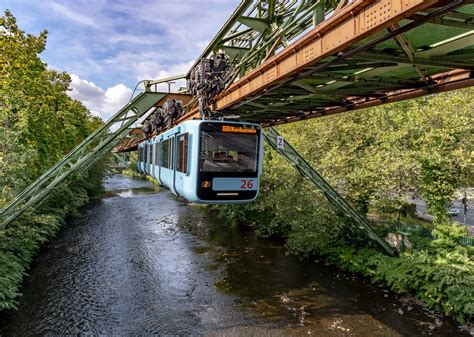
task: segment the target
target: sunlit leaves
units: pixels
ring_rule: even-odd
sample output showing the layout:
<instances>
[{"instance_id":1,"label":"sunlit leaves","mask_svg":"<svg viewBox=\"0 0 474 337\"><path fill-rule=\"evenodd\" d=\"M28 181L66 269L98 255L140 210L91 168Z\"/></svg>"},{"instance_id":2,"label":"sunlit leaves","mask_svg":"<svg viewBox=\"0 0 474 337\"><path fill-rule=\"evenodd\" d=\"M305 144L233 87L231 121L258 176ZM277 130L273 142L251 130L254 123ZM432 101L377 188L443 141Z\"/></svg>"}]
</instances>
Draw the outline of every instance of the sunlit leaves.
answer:
<instances>
[{"instance_id":1,"label":"sunlit leaves","mask_svg":"<svg viewBox=\"0 0 474 337\"><path fill-rule=\"evenodd\" d=\"M19 29L13 16L7 11L0 19L0 119L1 123L0 142L0 207L5 206L8 202L31 182L48 169L101 124L100 120L93 118L82 104L68 97L66 93L70 83L70 75L49 69L40 59L39 54L44 50L46 41L46 31L36 36L27 34ZM21 281L36 251L57 232L66 216L77 212L77 208L87 202L91 194L101 191L102 168L96 168L90 171L76 174L52 193L49 199L33 212L28 212L5 229L0 229L0 310L15 308L20 291Z\"/></svg>"}]
</instances>

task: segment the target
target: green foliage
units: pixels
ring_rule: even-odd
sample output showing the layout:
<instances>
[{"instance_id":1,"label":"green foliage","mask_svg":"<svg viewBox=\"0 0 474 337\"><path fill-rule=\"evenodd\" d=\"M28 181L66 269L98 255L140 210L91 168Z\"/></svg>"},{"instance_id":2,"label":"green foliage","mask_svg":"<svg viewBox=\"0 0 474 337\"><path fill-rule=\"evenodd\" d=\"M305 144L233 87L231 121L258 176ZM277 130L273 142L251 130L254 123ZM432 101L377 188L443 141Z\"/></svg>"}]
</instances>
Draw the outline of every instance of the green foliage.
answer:
<instances>
[{"instance_id":1,"label":"green foliage","mask_svg":"<svg viewBox=\"0 0 474 337\"><path fill-rule=\"evenodd\" d=\"M460 238L465 236L467 230L447 220L446 207L456 188L472 185L472 134L473 88L456 92L308 121L282 127L278 130L329 182L357 208L365 214L369 208L379 213L392 213L382 217L395 218L392 223L374 224L375 231L383 237L389 233L398 233L408 238L413 247L403 249L399 258L387 257L367 236L334 210L324 197L304 180L280 157L266 148L260 198L252 204L216 206L219 215L229 220L250 224L260 236L279 236L284 238L290 253L306 256L317 254L345 269L371 277L375 281L387 284L395 291L402 293L414 293L429 306L457 316L461 319L473 318L474 267L469 249L460 245ZM415 196L421 196L428 201L430 211L435 215L434 230L425 224L413 225L402 222L414 216L415 206L407 200Z\"/></svg>"},{"instance_id":2,"label":"green foliage","mask_svg":"<svg viewBox=\"0 0 474 337\"><path fill-rule=\"evenodd\" d=\"M0 207L6 206L11 199L67 153L101 124L100 120L92 116L81 103L70 98L67 93L70 82L69 75L48 69L38 56L45 48L47 32L43 32L36 36L21 31L11 13L7 10L0 20L0 116L2 131L0 135ZM42 245L56 234L67 216L76 214L78 207L85 204L89 199L102 193L102 175L105 162L100 162L87 172L76 173L51 193L50 197L34 211L29 211L5 229L0 230L0 310L15 308L20 291L20 284L34 255Z\"/></svg>"},{"instance_id":3,"label":"green foliage","mask_svg":"<svg viewBox=\"0 0 474 337\"><path fill-rule=\"evenodd\" d=\"M414 292L430 307L441 309L447 314L455 314L462 319L474 318L474 263L469 257L465 248L458 246L451 251L433 251L423 250L404 253L400 258L395 259L384 256L374 256L371 262L376 268L374 280L389 284L394 291L401 293Z\"/></svg>"}]
</instances>

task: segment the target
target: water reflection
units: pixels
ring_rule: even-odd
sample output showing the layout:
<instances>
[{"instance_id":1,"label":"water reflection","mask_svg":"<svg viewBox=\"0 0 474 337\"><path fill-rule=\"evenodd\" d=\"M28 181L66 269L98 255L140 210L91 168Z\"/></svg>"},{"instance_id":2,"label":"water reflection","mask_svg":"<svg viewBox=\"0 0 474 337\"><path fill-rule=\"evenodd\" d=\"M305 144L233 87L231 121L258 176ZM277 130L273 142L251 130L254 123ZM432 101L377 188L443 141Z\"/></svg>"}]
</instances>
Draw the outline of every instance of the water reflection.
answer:
<instances>
[{"instance_id":1,"label":"water reflection","mask_svg":"<svg viewBox=\"0 0 474 337\"><path fill-rule=\"evenodd\" d=\"M190 232L208 244L193 248L195 253L209 256L212 260L207 269L217 271L215 285L218 290L226 295L235 296L240 307L262 318L281 330L270 329L272 333L284 331L285 335L341 336L349 335L386 336L445 336L462 335L458 330L457 323L447 318L442 322L412 299L399 297L380 287L369 284L366 280L350 273L345 273L320 261L301 260L296 257L287 255L282 242L270 239L257 239L251 229L224 224L213 215L197 210L181 214L179 224L180 228ZM200 225L202 216L206 225ZM245 332L253 331L246 326ZM232 329L234 335L239 331Z\"/></svg>"},{"instance_id":2,"label":"water reflection","mask_svg":"<svg viewBox=\"0 0 474 337\"><path fill-rule=\"evenodd\" d=\"M256 238L251 229L226 224L201 207L185 207L184 203L171 198L168 192L157 193L157 189L148 182L117 175L106 181L107 190L115 195L83 209L81 217L69 223L52 243L37 256L23 287L24 295L20 301L19 311L4 315L0 323L0 336L23 336L79 334L200 336L402 336L450 336L459 335L455 324L450 320L438 320L428 314L418 305L408 300L399 299L384 289L367 284L365 280L317 262L287 256L282 241Z\"/></svg>"}]
</instances>

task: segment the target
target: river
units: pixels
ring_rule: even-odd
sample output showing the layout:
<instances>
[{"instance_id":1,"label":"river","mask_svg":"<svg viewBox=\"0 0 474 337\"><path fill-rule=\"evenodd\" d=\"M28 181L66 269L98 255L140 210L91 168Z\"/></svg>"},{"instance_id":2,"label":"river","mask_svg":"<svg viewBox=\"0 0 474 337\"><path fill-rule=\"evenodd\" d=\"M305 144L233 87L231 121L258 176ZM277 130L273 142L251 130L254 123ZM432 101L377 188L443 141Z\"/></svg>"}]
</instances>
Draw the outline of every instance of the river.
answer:
<instances>
[{"instance_id":1,"label":"river","mask_svg":"<svg viewBox=\"0 0 474 337\"><path fill-rule=\"evenodd\" d=\"M457 323L450 319L436 317L411 298L398 296L381 287L373 285L365 279L339 270L321 261L303 260L286 255L282 241L257 238L251 229L228 225L205 209L189 206L146 181L131 179L122 175L115 175L106 180L105 185L110 195L83 208L81 216L70 221L54 240L38 254L23 285L23 296L20 301L19 310L2 317L0 331L1 336L76 335L80 334L189 336L470 336L459 331Z\"/></svg>"}]
</instances>

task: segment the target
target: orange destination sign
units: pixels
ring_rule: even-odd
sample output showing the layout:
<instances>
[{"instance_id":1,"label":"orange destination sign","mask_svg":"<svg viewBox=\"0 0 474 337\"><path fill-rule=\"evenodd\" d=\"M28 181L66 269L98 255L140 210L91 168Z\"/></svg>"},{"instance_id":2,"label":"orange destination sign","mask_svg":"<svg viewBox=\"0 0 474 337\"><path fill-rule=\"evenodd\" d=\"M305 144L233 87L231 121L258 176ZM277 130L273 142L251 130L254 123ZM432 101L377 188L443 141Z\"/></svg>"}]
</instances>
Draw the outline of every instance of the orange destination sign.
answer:
<instances>
[{"instance_id":1,"label":"orange destination sign","mask_svg":"<svg viewBox=\"0 0 474 337\"><path fill-rule=\"evenodd\" d=\"M256 134L257 132L257 130L255 129L239 127L236 127L228 125L224 125L223 127L222 125L222 132L242 133L251 134Z\"/></svg>"}]
</instances>

